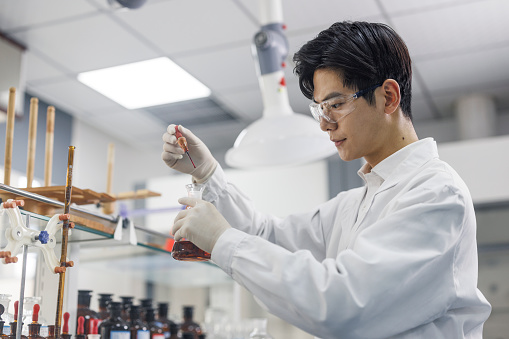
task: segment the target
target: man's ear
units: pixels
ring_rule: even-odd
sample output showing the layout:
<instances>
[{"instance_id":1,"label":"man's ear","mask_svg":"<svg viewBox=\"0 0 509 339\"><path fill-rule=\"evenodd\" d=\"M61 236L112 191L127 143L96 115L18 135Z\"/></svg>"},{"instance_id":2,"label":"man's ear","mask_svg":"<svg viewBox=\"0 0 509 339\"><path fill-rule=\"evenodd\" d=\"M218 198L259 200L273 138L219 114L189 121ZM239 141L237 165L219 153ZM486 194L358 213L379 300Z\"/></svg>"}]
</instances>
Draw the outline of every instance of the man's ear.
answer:
<instances>
[{"instance_id":1,"label":"man's ear","mask_svg":"<svg viewBox=\"0 0 509 339\"><path fill-rule=\"evenodd\" d=\"M392 79L388 79L384 81L382 87L383 93L385 100L385 113L390 114L394 113L400 105L401 96L400 89L398 82Z\"/></svg>"}]
</instances>

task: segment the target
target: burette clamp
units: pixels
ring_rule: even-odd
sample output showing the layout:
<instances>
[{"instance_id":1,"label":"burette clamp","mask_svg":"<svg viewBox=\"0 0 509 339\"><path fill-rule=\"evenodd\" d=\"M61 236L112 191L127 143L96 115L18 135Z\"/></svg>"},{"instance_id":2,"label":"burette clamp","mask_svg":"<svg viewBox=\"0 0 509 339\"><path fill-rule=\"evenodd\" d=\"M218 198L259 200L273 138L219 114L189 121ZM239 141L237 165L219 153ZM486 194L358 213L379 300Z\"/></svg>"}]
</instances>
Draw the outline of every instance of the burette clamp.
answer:
<instances>
[{"instance_id":1,"label":"burette clamp","mask_svg":"<svg viewBox=\"0 0 509 339\"><path fill-rule=\"evenodd\" d=\"M6 248L0 249L0 259L5 264L18 262L16 256L19 254L24 245L35 247L39 248L43 254L47 266L51 272L58 273L55 268L60 268L61 264L57 258L54 249L57 243L55 235L62 227L62 220L68 220L68 215L54 215L48 222L44 230L40 231L28 228L25 223L24 219L18 207L24 205L24 200L14 200L10 199L0 205L0 216L6 213L9 221L9 225L6 229L5 235L7 240ZM72 261L66 261L63 268L68 267L72 267ZM0 226L4 220L0 219Z\"/></svg>"}]
</instances>

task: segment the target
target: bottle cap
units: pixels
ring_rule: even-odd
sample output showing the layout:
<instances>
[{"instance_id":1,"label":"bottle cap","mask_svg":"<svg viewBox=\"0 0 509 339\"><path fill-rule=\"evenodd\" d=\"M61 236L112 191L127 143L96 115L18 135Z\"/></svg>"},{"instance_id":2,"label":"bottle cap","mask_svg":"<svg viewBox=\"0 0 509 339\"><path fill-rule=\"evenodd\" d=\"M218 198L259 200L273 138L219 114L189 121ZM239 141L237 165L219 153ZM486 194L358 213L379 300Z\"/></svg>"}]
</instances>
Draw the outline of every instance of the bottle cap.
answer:
<instances>
[{"instance_id":1,"label":"bottle cap","mask_svg":"<svg viewBox=\"0 0 509 339\"><path fill-rule=\"evenodd\" d=\"M169 303L165 302L159 302L158 305L158 315L166 317L168 313L169 305Z\"/></svg>"},{"instance_id":2,"label":"bottle cap","mask_svg":"<svg viewBox=\"0 0 509 339\"><path fill-rule=\"evenodd\" d=\"M68 334L69 332L69 327L68 322L69 324L69 319L70 315L69 312L65 312L63 316L64 320L64 324L62 329L62 333L64 334Z\"/></svg>"},{"instance_id":3,"label":"bottle cap","mask_svg":"<svg viewBox=\"0 0 509 339\"><path fill-rule=\"evenodd\" d=\"M183 306L183 311L184 317L191 317L193 316L194 306Z\"/></svg>"},{"instance_id":4,"label":"bottle cap","mask_svg":"<svg viewBox=\"0 0 509 339\"><path fill-rule=\"evenodd\" d=\"M78 324L77 335L83 335L84 333L84 322L85 320L83 316L79 316L81 317L78 317Z\"/></svg>"},{"instance_id":5,"label":"bottle cap","mask_svg":"<svg viewBox=\"0 0 509 339\"><path fill-rule=\"evenodd\" d=\"M108 303L112 301L112 295L114 294L99 294L99 300L98 298L99 303L99 307L103 308L107 307Z\"/></svg>"},{"instance_id":6,"label":"bottle cap","mask_svg":"<svg viewBox=\"0 0 509 339\"><path fill-rule=\"evenodd\" d=\"M155 316L154 309L152 308L146 308L145 311L145 320L147 323L151 322L155 320Z\"/></svg>"},{"instance_id":7,"label":"bottle cap","mask_svg":"<svg viewBox=\"0 0 509 339\"><path fill-rule=\"evenodd\" d=\"M152 308L152 299L150 298L146 298L148 299L140 299L142 309L143 308Z\"/></svg>"},{"instance_id":8,"label":"bottle cap","mask_svg":"<svg viewBox=\"0 0 509 339\"><path fill-rule=\"evenodd\" d=\"M138 305L131 305L129 311L130 316L131 320L136 319L138 319L140 316L141 307Z\"/></svg>"},{"instance_id":9,"label":"bottle cap","mask_svg":"<svg viewBox=\"0 0 509 339\"><path fill-rule=\"evenodd\" d=\"M91 296L92 291L88 290L78 290L78 305L84 305L88 307L90 306L90 303L92 295Z\"/></svg>"},{"instance_id":10,"label":"bottle cap","mask_svg":"<svg viewBox=\"0 0 509 339\"><path fill-rule=\"evenodd\" d=\"M33 323L37 323L38 321L38 317L40 309L40 305L39 304L35 304L33 307L32 321Z\"/></svg>"}]
</instances>

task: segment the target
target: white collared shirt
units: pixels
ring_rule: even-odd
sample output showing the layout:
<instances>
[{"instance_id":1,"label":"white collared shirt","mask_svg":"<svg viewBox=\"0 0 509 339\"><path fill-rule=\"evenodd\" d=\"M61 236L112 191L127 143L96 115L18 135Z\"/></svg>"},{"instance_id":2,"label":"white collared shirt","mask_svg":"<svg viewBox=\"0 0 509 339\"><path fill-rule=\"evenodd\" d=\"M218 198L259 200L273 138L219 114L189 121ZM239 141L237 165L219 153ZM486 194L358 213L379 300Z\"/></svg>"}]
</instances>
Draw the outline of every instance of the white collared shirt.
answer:
<instances>
[{"instance_id":1,"label":"white collared shirt","mask_svg":"<svg viewBox=\"0 0 509 339\"><path fill-rule=\"evenodd\" d=\"M430 138L413 143L390 156L369 171L364 166L360 172L367 186L343 192L310 212L292 215L283 219L257 212L250 201L227 181L220 166L208 182L204 199L212 202L234 228L227 231L219 238L212 252L212 260L235 280L249 290L270 312L309 333L322 338L409 338L453 339L458 338L482 338L483 324L492 309L477 287L476 221L469 191L455 171L439 159L435 142Z\"/></svg>"}]
</instances>

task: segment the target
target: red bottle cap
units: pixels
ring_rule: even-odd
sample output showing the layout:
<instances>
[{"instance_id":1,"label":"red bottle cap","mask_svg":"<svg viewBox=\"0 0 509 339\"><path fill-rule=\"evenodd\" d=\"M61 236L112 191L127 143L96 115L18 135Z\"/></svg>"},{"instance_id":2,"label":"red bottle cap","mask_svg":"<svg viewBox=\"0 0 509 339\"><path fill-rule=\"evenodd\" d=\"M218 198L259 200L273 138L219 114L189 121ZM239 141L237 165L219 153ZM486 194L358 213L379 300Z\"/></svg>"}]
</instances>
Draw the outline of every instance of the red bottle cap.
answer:
<instances>
[{"instance_id":1,"label":"red bottle cap","mask_svg":"<svg viewBox=\"0 0 509 339\"><path fill-rule=\"evenodd\" d=\"M179 131L178 126L179 125L175 125L175 129L176 133L175 134L177 139L178 139L183 136L181 132Z\"/></svg>"},{"instance_id":2,"label":"red bottle cap","mask_svg":"<svg viewBox=\"0 0 509 339\"><path fill-rule=\"evenodd\" d=\"M90 333L88 334L98 334L98 326L99 320L97 319L90 319Z\"/></svg>"},{"instance_id":3,"label":"red bottle cap","mask_svg":"<svg viewBox=\"0 0 509 339\"><path fill-rule=\"evenodd\" d=\"M15 313L14 314L14 321L17 321L18 317L18 309L19 301L15 301L14 304Z\"/></svg>"},{"instance_id":4,"label":"red bottle cap","mask_svg":"<svg viewBox=\"0 0 509 339\"><path fill-rule=\"evenodd\" d=\"M69 326L68 324L70 315L69 312L65 312L63 316L64 320L63 330L62 333L67 334L68 334L69 330Z\"/></svg>"},{"instance_id":5,"label":"red bottle cap","mask_svg":"<svg viewBox=\"0 0 509 339\"><path fill-rule=\"evenodd\" d=\"M84 334L84 322L85 320L83 316L80 316L78 319L78 325L77 334L80 335Z\"/></svg>"},{"instance_id":6,"label":"red bottle cap","mask_svg":"<svg viewBox=\"0 0 509 339\"><path fill-rule=\"evenodd\" d=\"M39 304L35 304L33 307L33 311L32 320L33 323L37 323L38 321L38 317L40 309L40 305Z\"/></svg>"}]
</instances>

